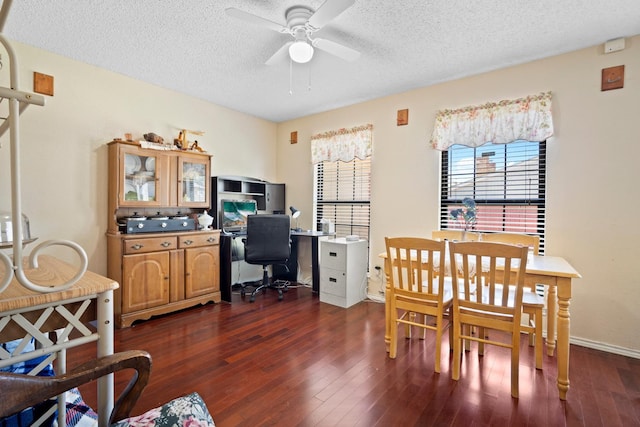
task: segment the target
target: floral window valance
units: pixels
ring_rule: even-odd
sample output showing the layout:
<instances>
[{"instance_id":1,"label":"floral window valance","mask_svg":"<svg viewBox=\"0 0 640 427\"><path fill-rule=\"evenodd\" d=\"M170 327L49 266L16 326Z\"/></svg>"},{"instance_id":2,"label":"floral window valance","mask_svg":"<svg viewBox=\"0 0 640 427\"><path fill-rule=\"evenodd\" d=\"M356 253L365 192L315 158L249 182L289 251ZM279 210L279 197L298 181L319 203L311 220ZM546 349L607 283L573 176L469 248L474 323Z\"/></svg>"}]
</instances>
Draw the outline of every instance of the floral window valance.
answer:
<instances>
[{"instance_id":1,"label":"floral window valance","mask_svg":"<svg viewBox=\"0 0 640 427\"><path fill-rule=\"evenodd\" d=\"M436 150L446 150L451 146L457 144L473 147L477 147L489 142L504 144L519 140L542 141L554 135L551 106L551 91L533 96L511 100L504 100L497 103L488 103L484 105L467 107L454 110L441 110L436 115L435 124L430 143Z\"/></svg>"},{"instance_id":2,"label":"floral window valance","mask_svg":"<svg viewBox=\"0 0 640 427\"><path fill-rule=\"evenodd\" d=\"M368 124L348 129L342 129L320 133L311 137L311 159L313 164L319 163L323 161L335 161L340 160L346 162L354 160L355 158L364 159L372 155L372 136L373 124Z\"/></svg>"}]
</instances>

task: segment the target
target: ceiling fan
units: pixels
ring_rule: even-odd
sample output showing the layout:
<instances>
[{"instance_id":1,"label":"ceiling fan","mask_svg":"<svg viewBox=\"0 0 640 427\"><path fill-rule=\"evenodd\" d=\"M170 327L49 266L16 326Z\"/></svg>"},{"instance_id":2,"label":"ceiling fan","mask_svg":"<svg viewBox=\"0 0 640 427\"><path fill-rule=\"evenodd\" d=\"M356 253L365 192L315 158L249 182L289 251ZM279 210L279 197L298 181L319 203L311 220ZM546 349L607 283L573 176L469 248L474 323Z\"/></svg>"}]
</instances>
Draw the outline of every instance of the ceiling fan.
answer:
<instances>
[{"instance_id":1,"label":"ceiling fan","mask_svg":"<svg viewBox=\"0 0 640 427\"><path fill-rule=\"evenodd\" d=\"M313 58L314 47L347 61L354 61L360 56L360 52L335 42L320 38L313 38L312 35L352 5L356 0L326 0L315 12L311 7L295 5L287 9L285 13L286 26L235 8L227 8L226 12L229 16L273 30L282 34L290 34L294 39L286 43L265 62L266 66L276 63L288 51L291 60L300 63L307 63Z\"/></svg>"}]
</instances>

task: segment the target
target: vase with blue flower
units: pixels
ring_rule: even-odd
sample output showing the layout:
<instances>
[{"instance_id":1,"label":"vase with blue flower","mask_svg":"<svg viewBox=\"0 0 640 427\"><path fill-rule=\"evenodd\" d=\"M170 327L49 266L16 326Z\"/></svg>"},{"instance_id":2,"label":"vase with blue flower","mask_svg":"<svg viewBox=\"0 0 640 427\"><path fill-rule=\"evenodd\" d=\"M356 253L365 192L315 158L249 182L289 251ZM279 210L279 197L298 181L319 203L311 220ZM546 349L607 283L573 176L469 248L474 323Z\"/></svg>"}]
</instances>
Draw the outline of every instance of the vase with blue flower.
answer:
<instances>
[{"instance_id":1,"label":"vase with blue flower","mask_svg":"<svg viewBox=\"0 0 640 427\"><path fill-rule=\"evenodd\" d=\"M464 198L462 202L463 207L454 209L450 210L450 216L462 229L462 240L465 241L466 239L466 232L475 228L475 226L477 219L477 210L475 200L471 198Z\"/></svg>"}]
</instances>

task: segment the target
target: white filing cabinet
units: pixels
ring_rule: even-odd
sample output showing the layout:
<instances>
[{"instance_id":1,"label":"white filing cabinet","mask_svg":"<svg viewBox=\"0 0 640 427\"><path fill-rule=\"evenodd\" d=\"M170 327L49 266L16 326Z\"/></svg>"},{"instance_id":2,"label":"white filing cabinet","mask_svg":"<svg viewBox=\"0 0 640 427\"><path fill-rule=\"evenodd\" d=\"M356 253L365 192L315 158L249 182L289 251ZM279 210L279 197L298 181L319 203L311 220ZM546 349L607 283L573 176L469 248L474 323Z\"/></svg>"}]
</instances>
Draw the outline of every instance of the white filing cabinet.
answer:
<instances>
[{"instance_id":1,"label":"white filing cabinet","mask_svg":"<svg viewBox=\"0 0 640 427\"><path fill-rule=\"evenodd\" d=\"M365 298L367 282L367 258L368 244L366 240L348 241L344 238L337 238L332 240L324 240L320 242L320 301L345 308L352 306Z\"/></svg>"}]
</instances>

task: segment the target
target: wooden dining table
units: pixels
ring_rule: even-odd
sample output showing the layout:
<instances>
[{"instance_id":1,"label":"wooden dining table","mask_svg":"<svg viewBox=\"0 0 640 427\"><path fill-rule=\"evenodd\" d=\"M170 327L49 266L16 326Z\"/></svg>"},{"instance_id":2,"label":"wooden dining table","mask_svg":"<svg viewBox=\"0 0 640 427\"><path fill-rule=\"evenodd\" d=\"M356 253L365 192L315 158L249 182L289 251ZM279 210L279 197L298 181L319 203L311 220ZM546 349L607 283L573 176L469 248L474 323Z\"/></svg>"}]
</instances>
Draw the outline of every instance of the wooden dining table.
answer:
<instances>
[{"instance_id":1,"label":"wooden dining table","mask_svg":"<svg viewBox=\"0 0 640 427\"><path fill-rule=\"evenodd\" d=\"M553 356L557 347L557 383L560 399L565 400L570 386L569 373L570 325L570 305L572 293L572 285L573 279L581 278L580 274L567 260L559 256L551 256L529 255L527 262L525 281L525 286L535 288L536 284L548 285L547 300L547 333L546 346L548 355ZM391 324L390 305L385 297L385 343L386 351L389 351ZM378 256L384 259L386 276L391 269L388 264L386 251ZM389 295L389 277L387 277L385 295Z\"/></svg>"}]
</instances>

